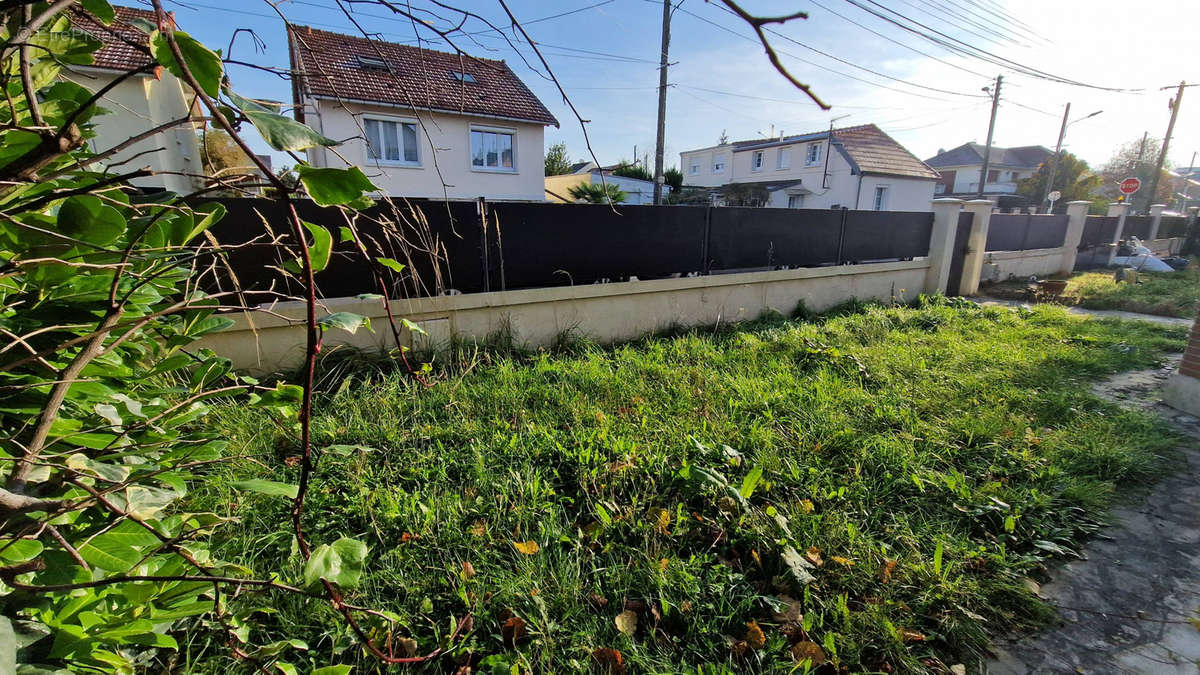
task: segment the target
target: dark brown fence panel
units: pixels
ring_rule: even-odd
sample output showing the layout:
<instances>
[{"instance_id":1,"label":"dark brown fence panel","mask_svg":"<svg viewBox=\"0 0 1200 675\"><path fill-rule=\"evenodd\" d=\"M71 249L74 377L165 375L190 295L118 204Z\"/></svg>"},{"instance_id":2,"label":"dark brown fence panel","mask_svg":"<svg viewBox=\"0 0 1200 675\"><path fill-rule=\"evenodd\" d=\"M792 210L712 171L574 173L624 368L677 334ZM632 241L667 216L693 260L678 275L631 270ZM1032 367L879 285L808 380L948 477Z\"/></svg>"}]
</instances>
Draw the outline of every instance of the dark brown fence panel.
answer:
<instances>
[{"instance_id":1,"label":"dark brown fence panel","mask_svg":"<svg viewBox=\"0 0 1200 675\"><path fill-rule=\"evenodd\" d=\"M1186 236L1187 232L1187 218L1180 216L1166 216L1161 219L1158 236L1161 238L1180 237Z\"/></svg>"},{"instance_id":2,"label":"dark brown fence panel","mask_svg":"<svg viewBox=\"0 0 1200 675\"><path fill-rule=\"evenodd\" d=\"M805 210L738 207L722 207L712 209L707 257L710 270L728 270L818 266L837 263L843 211L839 210Z\"/></svg>"},{"instance_id":3,"label":"dark brown fence panel","mask_svg":"<svg viewBox=\"0 0 1200 675\"><path fill-rule=\"evenodd\" d=\"M619 281L635 276L641 279L653 279L702 270L706 208L618 205L615 210L607 205L569 205L522 203L489 203L489 264L492 290L585 284L603 280Z\"/></svg>"},{"instance_id":4,"label":"dark brown fence panel","mask_svg":"<svg viewBox=\"0 0 1200 675\"><path fill-rule=\"evenodd\" d=\"M1122 238L1127 240L1131 237L1137 237L1143 240L1148 237L1153 218L1152 216L1127 216L1122 233Z\"/></svg>"},{"instance_id":5,"label":"dark brown fence panel","mask_svg":"<svg viewBox=\"0 0 1200 675\"><path fill-rule=\"evenodd\" d=\"M466 293L485 291L478 220L475 203L400 199L392 204L380 203L362 212L355 221L355 228L372 256L392 258L406 267L399 274L387 270L381 275L394 297L415 297L441 294L452 289ZM381 292L376 276L353 242L342 241L340 228L348 224L337 208L322 208L309 201L294 202L300 219L329 229L336 244L327 269L316 279L324 297L342 297ZM240 244L264 235L264 223L276 234L291 239L290 227L282 205L272 199L215 199L225 205L228 213L211 231L224 244ZM299 288L275 267L282 265L278 250L265 244L234 251L228 261L242 289L295 293Z\"/></svg>"},{"instance_id":6,"label":"dark brown fence panel","mask_svg":"<svg viewBox=\"0 0 1200 675\"><path fill-rule=\"evenodd\" d=\"M946 296L957 296L962 294L961 285L966 254L968 253L969 238L974 216L973 212L961 211L955 229L955 238L953 244L946 292Z\"/></svg>"},{"instance_id":7,"label":"dark brown fence panel","mask_svg":"<svg viewBox=\"0 0 1200 675\"><path fill-rule=\"evenodd\" d=\"M905 259L928 255L933 223L933 214L929 212L898 212L850 210L846 212L845 231L839 263Z\"/></svg>"},{"instance_id":8,"label":"dark brown fence panel","mask_svg":"<svg viewBox=\"0 0 1200 675\"><path fill-rule=\"evenodd\" d=\"M993 214L989 222L989 228L985 251L1011 251L1061 247L1065 239L1068 220L1067 215Z\"/></svg>"},{"instance_id":9,"label":"dark brown fence panel","mask_svg":"<svg viewBox=\"0 0 1200 675\"><path fill-rule=\"evenodd\" d=\"M1111 242L1115 232L1118 220L1118 216L1087 216L1079 248L1088 248Z\"/></svg>"}]
</instances>

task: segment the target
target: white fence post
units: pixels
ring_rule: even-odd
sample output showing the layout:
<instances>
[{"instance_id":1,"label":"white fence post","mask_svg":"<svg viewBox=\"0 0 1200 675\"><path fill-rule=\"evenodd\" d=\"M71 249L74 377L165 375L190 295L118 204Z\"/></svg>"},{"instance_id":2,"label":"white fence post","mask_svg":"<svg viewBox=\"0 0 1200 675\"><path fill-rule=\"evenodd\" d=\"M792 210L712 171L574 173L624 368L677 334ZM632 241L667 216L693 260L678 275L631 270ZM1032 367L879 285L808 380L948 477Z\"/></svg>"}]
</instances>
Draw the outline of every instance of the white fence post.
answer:
<instances>
[{"instance_id":1,"label":"white fence post","mask_svg":"<svg viewBox=\"0 0 1200 675\"><path fill-rule=\"evenodd\" d=\"M1111 266L1117 253L1118 248L1118 244L1122 236L1125 223L1130 207L1129 203L1117 203L1109 205L1107 216L1115 216L1119 218L1114 232L1110 250L1107 257L1106 265Z\"/></svg>"},{"instance_id":2,"label":"white fence post","mask_svg":"<svg viewBox=\"0 0 1200 675\"><path fill-rule=\"evenodd\" d=\"M1086 223L1090 202L1085 200L1067 202L1068 223L1063 244L1062 260L1059 273L1063 275L1070 275L1074 270L1079 248Z\"/></svg>"},{"instance_id":3,"label":"white fence post","mask_svg":"<svg viewBox=\"0 0 1200 675\"><path fill-rule=\"evenodd\" d=\"M927 293L934 294L946 292L959 215L963 204L962 200L951 198L941 198L932 200L932 209L934 216L928 257L930 265L927 271L925 287Z\"/></svg>"},{"instance_id":4,"label":"white fence post","mask_svg":"<svg viewBox=\"0 0 1200 675\"><path fill-rule=\"evenodd\" d=\"M986 245L989 229L991 213L991 201L984 199L977 199L964 202L963 210L973 214L972 224L967 243L967 252L964 259L962 277L959 287L959 294L967 296L976 294L979 288L982 266L986 253Z\"/></svg>"},{"instance_id":5,"label":"white fence post","mask_svg":"<svg viewBox=\"0 0 1200 675\"><path fill-rule=\"evenodd\" d=\"M1163 212L1166 208L1166 204L1155 204L1150 206L1150 213L1152 220L1147 236L1147 242L1157 240Z\"/></svg>"}]
</instances>

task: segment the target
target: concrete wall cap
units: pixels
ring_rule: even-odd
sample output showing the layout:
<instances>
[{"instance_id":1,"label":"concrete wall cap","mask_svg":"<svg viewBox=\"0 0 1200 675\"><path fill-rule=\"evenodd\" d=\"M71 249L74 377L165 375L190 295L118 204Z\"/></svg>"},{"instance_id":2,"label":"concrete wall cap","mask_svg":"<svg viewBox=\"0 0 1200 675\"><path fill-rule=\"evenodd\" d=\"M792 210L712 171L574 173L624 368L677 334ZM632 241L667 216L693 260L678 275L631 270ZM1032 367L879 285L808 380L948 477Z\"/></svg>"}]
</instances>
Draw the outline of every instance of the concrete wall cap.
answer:
<instances>
[{"instance_id":1,"label":"concrete wall cap","mask_svg":"<svg viewBox=\"0 0 1200 675\"><path fill-rule=\"evenodd\" d=\"M963 200L954 198L937 198L932 200L932 204L936 205L941 204L960 204L964 203Z\"/></svg>"},{"instance_id":2,"label":"concrete wall cap","mask_svg":"<svg viewBox=\"0 0 1200 675\"><path fill-rule=\"evenodd\" d=\"M1085 204L1089 205L1092 203L1088 200L1072 200L1065 203L1068 205Z\"/></svg>"},{"instance_id":3,"label":"concrete wall cap","mask_svg":"<svg viewBox=\"0 0 1200 675\"><path fill-rule=\"evenodd\" d=\"M989 200L985 199L973 199L971 200L966 200L964 203L968 205L988 205L989 207L994 203Z\"/></svg>"}]
</instances>

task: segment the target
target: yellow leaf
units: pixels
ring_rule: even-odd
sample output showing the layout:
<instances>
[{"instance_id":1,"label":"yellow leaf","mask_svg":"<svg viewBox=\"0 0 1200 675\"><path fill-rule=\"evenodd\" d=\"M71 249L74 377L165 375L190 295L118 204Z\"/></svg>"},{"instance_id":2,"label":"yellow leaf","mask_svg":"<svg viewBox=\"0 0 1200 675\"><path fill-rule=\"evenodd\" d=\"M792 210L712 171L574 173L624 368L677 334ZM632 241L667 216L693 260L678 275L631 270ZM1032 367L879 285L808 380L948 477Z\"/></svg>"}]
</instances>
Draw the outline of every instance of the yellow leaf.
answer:
<instances>
[{"instance_id":1,"label":"yellow leaf","mask_svg":"<svg viewBox=\"0 0 1200 675\"><path fill-rule=\"evenodd\" d=\"M619 631L628 636L632 636L636 630L638 621L638 615L634 612L630 610L626 610L615 616L614 621Z\"/></svg>"},{"instance_id":2,"label":"yellow leaf","mask_svg":"<svg viewBox=\"0 0 1200 675\"><path fill-rule=\"evenodd\" d=\"M805 499L800 502L800 507L803 513L807 514L812 513L814 509L814 505L812 501L808 499Z\"/></svg>"},{"instance_id":3,"label":"yellow leaf","mask_svg":"<svg viewBox=\"0 0 1200 675\"><path fill-rule=\"evenodd\" d=\"M517 551L525 555L533 555L539 552L540 547L536 541L529 540L531 541L519 542L513 542L513 546L517 549Z\"/></svg>"},{"instance_id":4,"label":"yellow leaf","mask_svg":"<svg viewBox=\"0 0 1200 675\"><path fill-rule=\"evenodd\" d=\"M832 560L837 563L844 566L852 566L855 564L852 560L839 556L832 556Z\"/></svg>"},{"instance_id":5,"label":"yellow leaf","mask_svg":"<svg viewBox=\"0 0 1200 675\"><path fill-rule=\"evenodd\" d=\"M670 524L671 518L670 512L660 507L653 507L647 510L647 519L655 528L658 532L665 532Z\"/></svg>"},{"instance_id":6,"label":"yellow leaf","mask_svg":"<svg viewBox=\"0 0 1200 675\"><path fill-rule=\"evenodd\" d=\"M754 620L747 623L748 630L744 639L752 649L760 649L764 647L766 642L765 636L762 630Z\"/></svg>"},{"instance_id":7,"label":"yellow leaf","mask_svg":"<svg viewBox=\"0 0 1200 675\"><path fill-rule=\"evenodd\" d=\"M808 661L812 667L824 664L827 658L823 649L816 643L809 641L802 641L793 645L790 651L793 657L797 663L802 663Z\"/></svg>"},{"instance_id":8,"label":"yellow leaf","mask_svg":"<svg viewBox=\"0 0 1200 675\"><path fill-rule=\"evenodd\" d=\"M666 571L669 564L669 558L661 558L658 565L660 571Z\"/></svg>"},{"instance_id":9,"label":"yellow leaf","mask_svg":"<svg viewBox=\"0 0 1200 675\"><path fill-rule=\"evenodd\" d=\"M478 537L483 537L486 533L486 524L481 520L476 520L472 525L470 529L471 534Z\"/></svg>"}]
</instances>

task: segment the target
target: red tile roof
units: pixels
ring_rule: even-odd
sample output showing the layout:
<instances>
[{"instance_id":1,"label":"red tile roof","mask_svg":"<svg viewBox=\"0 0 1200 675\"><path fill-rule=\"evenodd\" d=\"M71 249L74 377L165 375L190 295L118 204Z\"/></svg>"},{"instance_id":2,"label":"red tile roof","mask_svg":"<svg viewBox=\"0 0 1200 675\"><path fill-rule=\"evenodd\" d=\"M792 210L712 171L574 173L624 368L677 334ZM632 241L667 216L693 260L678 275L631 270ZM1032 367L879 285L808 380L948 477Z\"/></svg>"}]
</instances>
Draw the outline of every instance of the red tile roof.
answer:
<instances>
[{"instance_id":1,"label":"red tile roof","mask_svg":"<svg viewBox=\"0 0 1200 675\"><path fill-rule=\"evenodd\" d=\"M325 31L303 26L294 26L289 40L292 68L300 73L303 90L310 95L443 111L514 119L558 126L558 121L503 61L477 58ZM376 60L381 56L386 60L388 68L364 68L358 57ZM475 82L462 82L454 76L455 71L473 76Z\"/></svg>"},{"instance_id":2,"label":"red tile roof","mask_svg":"<svg viewBox=\"0 0 1200 675\"><path fill-rule=\"evenodd\" d=\"M119 6L113 6L117 17L109 27L102 24L89 14L81 10L74 10L70 17L74 26L90 34L101 41L103 45L94 55L93 67L123 71L132 70L149 64L153 61L147 52L138 49L135 45L148 46L148 34L128 22L137 17L157 24L154 11L150 10Z\"/></svg>"},{"instance_id":3,"label":"red tile roof","mask_svg":"<svg viewBox=\"0 0 1200 675\"><path fill-rule=\"evenodd\" d=\"M937 179L941 176L936 171L923 162L874 124L867 124L833 131L834 139L841 142L861 171L866 173Z\"/></svg>"}]
</instances>

